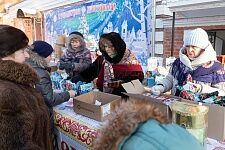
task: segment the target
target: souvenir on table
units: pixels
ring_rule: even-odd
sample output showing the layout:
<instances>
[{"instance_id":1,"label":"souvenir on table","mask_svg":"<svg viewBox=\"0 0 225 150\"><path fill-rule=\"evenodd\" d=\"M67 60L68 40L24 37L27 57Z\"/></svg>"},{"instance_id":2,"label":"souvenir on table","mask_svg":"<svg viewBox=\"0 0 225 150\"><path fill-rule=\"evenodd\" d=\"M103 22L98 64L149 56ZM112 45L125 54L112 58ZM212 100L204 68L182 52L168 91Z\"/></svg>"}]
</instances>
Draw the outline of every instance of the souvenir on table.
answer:
<instances>
[{"instance_id":1,"label":"souvenir on table","mask_svg":"<svg viewBox=\"0 0 225 150\"><path fill-rule=\"evenodd\" d=\"M175 57L168 57L170 58L166 58L166 68L169 72L169 70L173 63L176 59Z\"/></svg>"},{"instance_id":2,"label":"souvenir on table","mask_svg":"<svg viewBox=\"0 0 225 150\"><path fill-rule=\"evenodd\" d=\"M55 72L54 71L50 77L51 77L51 78L53 89L58 90L62 89L60 87L60 82L63 78L59 73Z\"/></svg>"},{"instance_id":3,"label":"souvenir on table","mask_svg":"<svg viewBox=\"0 0 225 150\"><path fill-rule=\"evenodd\" d=\"M201 144L204 144L205 140L207 136L206 131L207 131L208 121L207 123L208 108L209 107L190 103L181 102L177 101L173 103L171 107L172 111L172 122L177 124L186 129L194 136L198 139Z\"/></svg>"},{"instance_id":4,"label":"souvenir on table","mask_svg":"<svg viewBox=\"0 0 225 150\"><path fill-rule=\"evenodd\" d=\"M219 92L217 91L209 93L198 93L197 91L197 93L190 90L188 90L185 88L181 86L178 86L177 89L180 97L184 98L185 99L197 102L200 102L210 104L217 104L221 106L225 106L225 96L218 96L219 94Z\"/></svg>"},{"instance_id":5,"label":"souvenir on table","mask_svg":"<svg viewBox=\"0 0 225 150\"><path fill-rule=\"evenodd\" d=\"M76 85L77 85L77 95L81 95L82 94L87 93L93 90L94 86L93 83L87 83L79 81L78 81Z\"/></svg>"},{"instance_id":6,"label":"souvenir on table","mask_svg":"<svg viewBox=\"0 0 225 150\"><path fill-rule=\"evenodd\" d=\"M76 84L71 82L70 80L61 80L60 82L60 86L61 90L66 91L72 90L76 91L77 87L76 89Z\"/></svg>"}]
</instances>

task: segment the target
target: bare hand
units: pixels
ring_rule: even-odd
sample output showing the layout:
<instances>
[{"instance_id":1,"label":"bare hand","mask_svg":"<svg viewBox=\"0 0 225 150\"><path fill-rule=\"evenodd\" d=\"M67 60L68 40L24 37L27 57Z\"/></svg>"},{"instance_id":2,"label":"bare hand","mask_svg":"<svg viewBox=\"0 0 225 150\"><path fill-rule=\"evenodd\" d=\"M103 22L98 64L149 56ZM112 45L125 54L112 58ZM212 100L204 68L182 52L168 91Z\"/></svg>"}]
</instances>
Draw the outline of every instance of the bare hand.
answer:
<instances>
[{"instance_id":1,"label":"bare hand","mask_svg":"<svg viewBox=\"0 0 225 150\"><path fill-rule=\"evenodd\" d=\"M76 96L76 91L72 90L70 90L69 92L68 90L70 97L71 98L72 98Z\"/></svg>"}]
</instances>

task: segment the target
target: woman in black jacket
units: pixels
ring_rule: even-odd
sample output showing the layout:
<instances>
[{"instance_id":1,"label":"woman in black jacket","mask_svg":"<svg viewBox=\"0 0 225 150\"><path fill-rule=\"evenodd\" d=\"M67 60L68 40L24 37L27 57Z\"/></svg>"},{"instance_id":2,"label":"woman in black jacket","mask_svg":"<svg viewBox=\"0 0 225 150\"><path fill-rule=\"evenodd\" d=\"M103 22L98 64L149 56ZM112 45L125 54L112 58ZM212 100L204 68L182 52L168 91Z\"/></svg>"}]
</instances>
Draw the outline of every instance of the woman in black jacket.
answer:
<instances>
[{"instance_id":1,"label":"woman in black jacket","mask_svg":"<svg viewBox=\"0 0 225 150\"><path fill-rule=\"evenodd\" d=\"M53 51L53 49L51 45L46 42L42 41L36 41L31 45L33 46L32 50L28 52L30 56L31 57L26 60L26 63L30 65L35 70L38 75L40 79L40 82L36 84L36 89L38 89L40 91L44 98L45 102L48 107L50 112L50 116L53 124L53 107L64 102L68 101L70 98L75 96L75 91L72 90L58 93L53 92L52 83L50 76L50 70L48 64L49 63L51 59L51 55Z\"/></svg>"},{"instance_id":2,"label":"woman in black jacket","mask_svg":"<svg viewBox=\"0 0 225 150\"><path fill-rule=\"evenodd\" d=\"M74 97L75 95L75 91L71 90L72 91L68 91L57 93L53 92L51 79L50 76L50 69L48 65L51 59L51 55L53 51L53 49L51 45L46 42L42 41L35 41L32 45L33 47L31 51L29 51L30 58L26 60L26 62L34 68L38 75L40 79L40 81L36 86L37 89L41 92L44 97L46 105L50 108L57 105L67 101L71 98L69 97Z\"/></svg>"},{"instance_id":3,"label":"woman in black jacket","mask_svg":"<svg viewBox=\"0 0 225 150\"><path fill-rule=\"evenodd\" d=\"M121 91L122 92L126 92L125 91L121 85L123 83L129 82L132 80L138 79L141 81L143 80L144 76L142 69L142 68L135 55L128 49L127 48L125 43L119 34L114 32L104 34L100 36L99 43L99 48L102 54L102 55L97 58L87 69L80 73L80 75L77 79L76 77L72 78L72 82L76 82L80 80L83 81L89 82L97 78L97 83L96 81L97 88L101 91L118 95L122 95Z\"/></svg>"},{"instance_id":4,"label":"woman in black jacket","mask_svg":"<svg viewBox=\"0 0 225 150\"><path fill-rule=\"evenodd\" d=\"M51 55L53 51L53 49L51 45L46 42L42 41L36 41L32 44L33 48L29 51L28 52L30 56L26 61L26 63L30 65L36 72L40 79L40 80L36 85L36 89L43 95L46 105L48 106L50 115L52 132L54 133L54 124L53 107L64 102L68 101L70 98L75 96L75 91L72 90L58 93L53 92L51 77L50 79L50 70L48 66L48 62L49 63L51 59Z\"/></svg>"}]
</instances>

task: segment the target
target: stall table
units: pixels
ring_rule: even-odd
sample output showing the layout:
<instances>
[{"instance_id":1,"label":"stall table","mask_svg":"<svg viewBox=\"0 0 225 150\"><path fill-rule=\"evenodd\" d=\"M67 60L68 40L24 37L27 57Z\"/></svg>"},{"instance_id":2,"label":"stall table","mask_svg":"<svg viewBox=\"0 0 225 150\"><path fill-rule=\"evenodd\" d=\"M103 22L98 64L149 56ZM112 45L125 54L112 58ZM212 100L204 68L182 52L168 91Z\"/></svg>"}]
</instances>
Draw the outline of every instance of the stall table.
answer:
<instances>
[{"instance_id":1,"label":"stall table","mask_svg":"<svg viewBox=\"0 0 225 150\"><path fill-rule=\"evenodd\" d=\"M55 129L57 133L57 139L60 150L82 150L93 149L92 145L94 140L97 138L98 132L101 127L102 123L84 116L78 114L73 111L73 105L72 101L69 101L55 107L54 108L54 115ZM206 149L209 150L225 150L225 141L223 142L218 141L213 139L207 138L206 145Z\"/></svg>"}]
</instances>

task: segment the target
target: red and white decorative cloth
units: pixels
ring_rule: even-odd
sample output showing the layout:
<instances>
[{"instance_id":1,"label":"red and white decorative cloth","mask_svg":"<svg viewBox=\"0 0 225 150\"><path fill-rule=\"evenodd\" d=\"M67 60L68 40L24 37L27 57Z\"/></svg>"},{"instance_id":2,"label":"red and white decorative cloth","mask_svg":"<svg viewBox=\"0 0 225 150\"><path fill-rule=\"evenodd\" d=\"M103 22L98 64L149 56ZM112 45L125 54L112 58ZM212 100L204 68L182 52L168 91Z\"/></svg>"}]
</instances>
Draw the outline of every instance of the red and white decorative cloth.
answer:
<instances>
[{"instance_id":1,"label":"red and white decorative cloth","mask_svg":"<svg viewBox=\"0 0 225 150\"><path fill-rule=\"evenodd\" d=\"M72 100L59 105L58 105L54 108L54 112L55 126L57 131L59 132L57 137L58 141L57 140L60 149L65 149L78 150L84 150L93 149L92 145L94 140L98 137L98 132L102 125L102 122L99 122L81 115L77 114L73 111L73 104ZM215 140L216 139L207 138L205 148L207 150L225 150L225 139L223 142ZM175 99L166 99L169 101L173 101ZM158 97L159 99L163 99L165 97Z\"/></svg>"}]
</instances>

